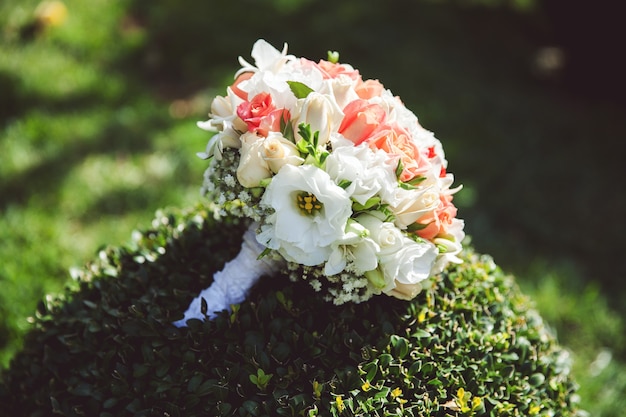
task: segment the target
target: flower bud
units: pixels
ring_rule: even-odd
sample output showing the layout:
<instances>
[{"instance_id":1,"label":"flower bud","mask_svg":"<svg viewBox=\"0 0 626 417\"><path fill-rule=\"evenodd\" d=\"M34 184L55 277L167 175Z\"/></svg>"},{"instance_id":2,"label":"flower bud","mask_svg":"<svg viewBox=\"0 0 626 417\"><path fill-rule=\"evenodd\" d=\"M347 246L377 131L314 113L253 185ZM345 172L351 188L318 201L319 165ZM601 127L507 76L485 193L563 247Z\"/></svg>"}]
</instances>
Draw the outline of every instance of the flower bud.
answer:
<instances>
[{"instance_id":1,"label":"flower bud","mask_svg":"<svg viewBox=\"0 0 626 417\"><path fill-rule=\"evenodd\" d=\"M232 105L231 107L231 102L228 98L221 96L216 96L211 103L211 115L214 117L225 118L234 114Z\"/></svg>"},{"instance_id":2,"label":"flower bud","mask_svg":"<svg viewBox=\"0 0 626 417\"><path fill-rule=\"evenodd\" d=\"M386 293L396 298L409 301L416 297L422 290L422 286L421 283L407 284L395 281L396 286L390 291Z\"/></svg>"},{"instance_id":3,"label":"flower bud","mask_svg":"<svg viewBox=\"0 0 626 417\"><path fill-rule=\"evenodd\" d=\"M335 131L341 122L343 114L335 101L324 95L319 93L313 92L308 95L305 99L301 99L298 104L300 108L299 115L294 120L295 131L302 122L311 126L311 132L319 132L318 140L318 144L324 146L329 140L331 132ZM300 139L299 134L297 139Z\"/></svg>"},{"instance_id":4,"label":"flower bud","mask_svg":"<svg viewBox=\"0 0 626 417\"><path fill-rule=\"evenodd\" d=\"M211 121L210 125L217 128L220 130L224 130L224 121L230 121L233 128L238 131L243 132L247 131L247 125L236 113L237 106L244 101L235 95L229 87L227 97L218 96L213 99L210 109Z\"/></svg>"}]
</instances>

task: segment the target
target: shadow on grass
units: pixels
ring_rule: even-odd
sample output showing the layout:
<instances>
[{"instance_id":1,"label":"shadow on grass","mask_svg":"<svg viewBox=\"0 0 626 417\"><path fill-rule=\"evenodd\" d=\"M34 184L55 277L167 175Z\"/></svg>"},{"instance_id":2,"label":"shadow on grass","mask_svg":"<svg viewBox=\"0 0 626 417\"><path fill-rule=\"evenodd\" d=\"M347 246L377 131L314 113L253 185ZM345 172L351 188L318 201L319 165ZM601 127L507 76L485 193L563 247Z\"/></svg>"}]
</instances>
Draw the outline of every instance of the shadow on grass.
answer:
<instances>
[{"instance_id":1,"label":"shadow on grass","mask_svg":"<svg viewBox=\"0 0 626 417\"><path fill-rule=\"evenodd\" d=\"M57 200L57 194L59 186L67 175L88 156L97 154L118 153L136 154L150 150L155 132L159 132L167 127L168 123L166 119L157 114L144 114L137 123L130 126L114 121L103 128L101 133L96 137L74 137L68 144L46 158L41 162L16 174L0 179L0 210L4 209L10 204L24 205L32 195L42 196L48 203L53 205ZM94 100L85 99L85 102L93 104ZM42 106L53 106L43 101Z\"/></svg>"}]
</instances>

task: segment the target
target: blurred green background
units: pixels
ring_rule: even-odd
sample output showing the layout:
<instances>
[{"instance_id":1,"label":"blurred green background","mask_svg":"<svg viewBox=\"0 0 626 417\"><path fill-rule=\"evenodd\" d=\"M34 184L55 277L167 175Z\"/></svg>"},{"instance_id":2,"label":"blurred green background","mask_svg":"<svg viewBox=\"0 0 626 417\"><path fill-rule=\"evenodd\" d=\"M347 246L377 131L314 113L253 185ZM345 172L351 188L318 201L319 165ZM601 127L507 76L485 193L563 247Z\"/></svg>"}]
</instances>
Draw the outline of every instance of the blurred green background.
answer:
<instances>
[{"instance_id":1,"label":"blurred green background","mask_svg":"<svg viewBox=\"0 0 626 417\"><path fill-rule=\"evenodd\" d=\"M626 405L626 306L626 265L623 261L626 202L623 142L626 138L626 94L622 44L626 36L617 8L620 2L567 0L349 0L332 2L319 0L135 0L44 3L33 0L4 0L0 8L0 368L9 364L39 300L72 284L69 269L93 258L101 247L126 243L134 229L149 227L155 210L168 206L185 207L197 202L205 163L194 155L203 150L209 136L194 124L206 118L211 98L231 83L239 55L248 58L254 40L263 37L279 48L287 41L291 53L315 60L326 57L327 49L340 51L341 60L357 67L365 78L378 78L407 104L444 144L451 171L465 187L455 200L476 250L491 254L506 271L513 273L561 341L571 352L583 406L595 416L621 416Z\"/></svg>"}]
</instances>

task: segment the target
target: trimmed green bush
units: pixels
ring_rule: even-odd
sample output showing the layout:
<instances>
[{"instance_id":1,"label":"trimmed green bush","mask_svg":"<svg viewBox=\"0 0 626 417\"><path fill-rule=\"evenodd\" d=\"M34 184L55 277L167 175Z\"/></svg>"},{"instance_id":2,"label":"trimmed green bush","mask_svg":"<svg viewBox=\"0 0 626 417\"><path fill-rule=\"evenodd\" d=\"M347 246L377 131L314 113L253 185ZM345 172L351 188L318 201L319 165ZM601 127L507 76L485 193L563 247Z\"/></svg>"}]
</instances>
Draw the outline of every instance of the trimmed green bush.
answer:
<instances>
[{"instance_id":1,"label":"trimmed green bush","mask_svg":"<svg viewBox=\"0 0 626 417\"><path fill-rule=\"evenodd\" d=\"M0 402L6 415L126 416L341 416L364 415L387 416L578 416L574 383L569 376L568 354L556 342L511 277L504 274L489 257L465 250L464 263L433 279L433 285L410 303L379 295L366 303L335 306L323 301L306 282L291 282L284 276L264 277L253 289L247 301L211 321L191 320L188 328L177 329L170 323L181 318L191 298L211 282L212 274L237 252L245 224L213 221L202 206L182 212L159 213L151 229L134 235L133 244L101 251L99 259L76 274L76 285L62 296L41 303L22 350L0 377Z\"/></svg>"}]
</instances>

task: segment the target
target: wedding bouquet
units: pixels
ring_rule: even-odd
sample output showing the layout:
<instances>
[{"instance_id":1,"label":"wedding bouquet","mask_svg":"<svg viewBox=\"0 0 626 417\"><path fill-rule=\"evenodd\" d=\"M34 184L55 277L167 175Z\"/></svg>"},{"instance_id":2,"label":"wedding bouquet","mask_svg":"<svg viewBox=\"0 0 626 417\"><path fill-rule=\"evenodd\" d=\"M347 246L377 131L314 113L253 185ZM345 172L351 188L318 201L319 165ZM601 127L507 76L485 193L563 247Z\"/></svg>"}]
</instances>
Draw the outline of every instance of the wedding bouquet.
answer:
<instances>
[{"instance_id":1,"label":"wedding bouquet","mask_svg":"<svg viewBox=\"0 0 626 417\"><path fill-rule=\"evenodd\" d=\"M363 302L374 295L385 294L407 300L414 298L429 277L442 271L449 262L461 262L458 256L464 236L462 220L456 218L457 210L452 202L454 193L461 187L452 188L453 176L448 170L441 142L420 125L416 116L395 96L377 80L363 80L358 70L347 64L338 63L338 53L329 52L328 59L317 62L287 54L287 45L280 52L263 40L257 40L252 49L253 65L240 58L241 67L225 94L213 99L209 121L199 123L200 128L215 132L201 157L211 161L204 177L203 192L214 205L215 216L235 216L251 220L240 254L215 275L213 284L193 300L180 325L190 318L205 318L244 300L247 291L261 275L283 271L293 280L306 280L331 303Z\"/></svg>"}]
</instances>

